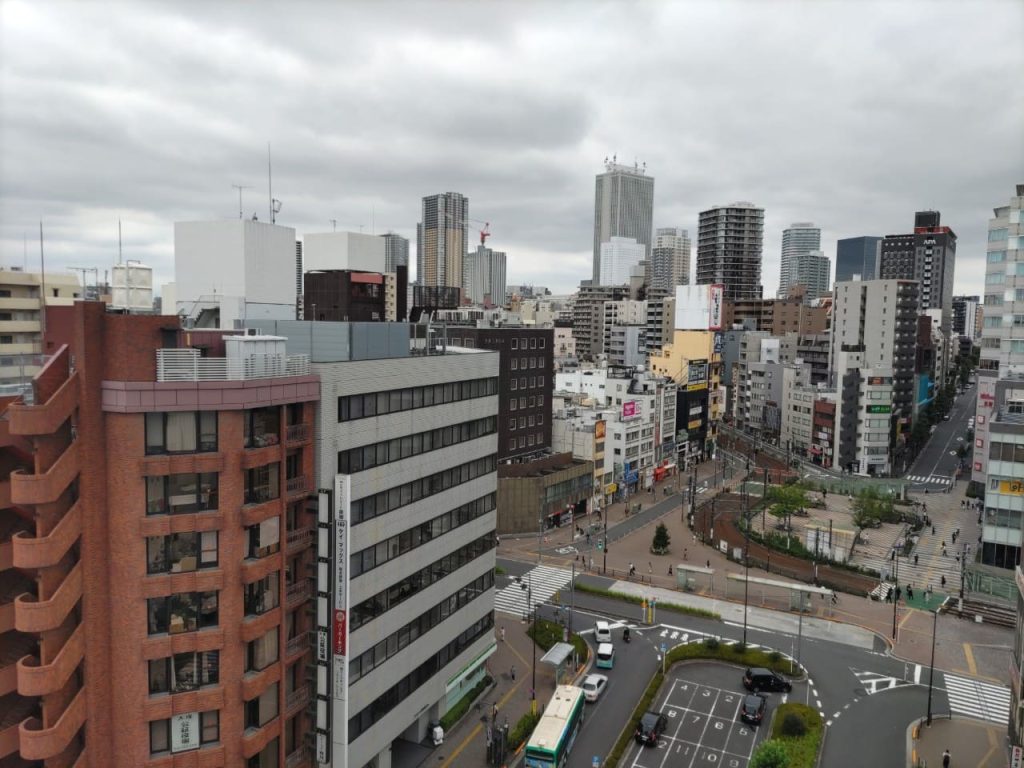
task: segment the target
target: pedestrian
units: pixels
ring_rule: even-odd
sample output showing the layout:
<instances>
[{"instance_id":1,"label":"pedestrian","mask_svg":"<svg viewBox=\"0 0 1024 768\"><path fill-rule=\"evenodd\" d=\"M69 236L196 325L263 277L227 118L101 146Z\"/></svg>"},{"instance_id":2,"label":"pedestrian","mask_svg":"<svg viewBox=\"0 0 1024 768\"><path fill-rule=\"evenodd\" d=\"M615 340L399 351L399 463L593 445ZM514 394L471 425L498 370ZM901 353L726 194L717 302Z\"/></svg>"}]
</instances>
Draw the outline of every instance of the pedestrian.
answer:
<instances>
[{"instance_id":1,"label":"pedestrian","mask_svg":"<svg viewBox=\"0 0 1024 768\"><path fill-rule=\"evenodd\" d=\"M942 575L941 578L941 586L944 588L946 585L946 579L944 575Z\"/></svg>"},{"instance_id":2,"label":"pedestrian","mask_svg":"<svg viewBox=\"0 0 1024 768\"><path fill-rule=\"evenodd\" d=\"M885 601L888 603L892 601L893 595L893 589L891 586L887 589L886 594Z\"/></svg>"},{"instance_id":3,"label":"pedestrian","mask_svg":"<svg viewBox=\"0 0 1024 768\"><path fill-rule=\"evenodd\" d=\"M707 560L706 568L710 569L710 560Z\"/></svg>"},{"instance_id":4,"label":"pedestrian","mask_svg":"<svg viewBox=\"0 0 1024 768\"><path fill-rule=\"evenodd\" d=\"M671 564L668 567L668 576L672 576L673 574L673 570Z\"/></svg>"},{"instance_id":5,"label":"pedestrian","mask_svg":"<svg viewBox=\"0 0 1024 768\"><path fill-rule=\"evenodd\" d=\"M590 559L590 570L593 570L594 568L594 561L592 556Z\"/></svg>"},{"instance_id":6,"label":"pedestrian","mask_svg":"<svg viewBox=\"0 0 1024 768\"><path fill-rule=\"evenodd\" d=\"M913 592L912 585L908 585L907 590L907 594L908 600L913 600Z\"/></svg>"},{"instance_id":7,"label":"pedestrian","mask_svg":"<svg viewBox=\"0 0 1024 768\"><path fill-rule=\"evenodd\" d=\"M955 556L955 560L957 564L958 566L960 561L960 557L959 553L956 553Z\"/></svg>"},{"instance_id":8,"label":"pedestrian","mask_svg":"<svg viewBox=\"0 0 1024 768\"><path fill-rule=\"evenodd\" d=\"M492 705L492 722L497 722L498 712L498 707L495 701Z\"/></svg>"},{"instance_id":9,"label":"pedestrian","mask_svg":"<svg viewBox=\"0 0 1024 768\"><path fill-rule=\"evenodd\" d=\"M506 630L504 626L502 626L500 632L500 637L502 642L505 642L506 638Z\"/></svg>"},{"instance_id":10,"label":"pedestrian","mask_svg":"<svg viewBox=\"0 0 1024 768\"><path fill-rule=\"evenodd\" d=\"M898 603L902 596L902 590L899 586L896 589L895 601Z\"/></svg>"},{"instance_id":11,"label":"pedestrian","mask_svg":"<svg viewBox=\"0 0 1024 768\"><path fill-rule=\"evenodd\" d=\"M948 747L944 752L942 758L942 768L950 768L951 762L951 756Z\"/></svg>"},{"instance_id":12,"label":"pedestrian","mask_svg":"<svg viewBox=\"0 0 1024 768\"><path fill-rule=\"evenodd\" d=\"M945 544L943 544L942 551L942 556L944 557L948 556L947 550L946 549Z\"/></svg>"},{"instance_id":13,"label":"pedestrian","mask_svg":"<svg viewBox=\"0 0 1024 768\"><path fill-rule=\"evenodd\" d=\"M684 547L684 558L683 556L684 561L687 561L688 557L688 549Z\"/></svg>"},{"instance_id":14,"label":"pedestrian","mask_svg":"<svg viewBox=\"0 0 1024 768\"><path fill-rule=\"evenodd\" d=\"M651 561L649 561L649 574L652 574L653 572L653 567Z\"/></svg>"},{"instance_id":15,"label":"pedestrian","mask_svg":"<svg viewBox=\"0 0 1024 768\"><path fill-rule=\"evenodd\" d=\"M918 560L919 556L920 555L916 554L914 556L914 563L916 567L918 564Z\"/></svg>"},{"instance_id":16,"label":"pedestrian","mask_svg":"<svg viewBox=\"0 0 1024 768\"><path fill-rule=\"evenodd\" d=\"M510 672L511 680L514 682L516 679L516 669L514 665L512 665L511 668Z\"/></svg>"}]
</instances>

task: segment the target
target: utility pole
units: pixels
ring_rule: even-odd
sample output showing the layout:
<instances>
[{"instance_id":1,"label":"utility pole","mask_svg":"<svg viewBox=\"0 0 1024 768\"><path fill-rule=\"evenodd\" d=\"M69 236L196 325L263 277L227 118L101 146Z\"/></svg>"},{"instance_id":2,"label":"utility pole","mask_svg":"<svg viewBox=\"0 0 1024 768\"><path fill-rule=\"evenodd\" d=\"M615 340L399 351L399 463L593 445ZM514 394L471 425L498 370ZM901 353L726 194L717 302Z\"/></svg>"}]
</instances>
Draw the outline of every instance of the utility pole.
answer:
<instances>
[{"instance_id":1,"label":"utility pole","mask_svg":"<svg viewBox=\"0 0 1024 768\"><path fill-rule=\"evenodd\" d=\"M607 519L608 510L606 508L604 519L604 532L603 555L603 564L602 575L606 575L607 567L608 539L607 532L608 528Z\"/></svg>"},{"instance_id":2,"label":"utility pole","mask_svg":"<svg viewBox=\"0 0 1024 768\"><path fill-rule=\"evenodd\" d=\"M933 632L929 681L926 725L930 726L932 722L932 695L934 672L934 661L935 655L936 637L938 610L933 611Z\"/></svg>"},{"instance_id":3,"label":"utility pole","mask_svg":"<svg viewBox=\"0 0 1024 768\"><path fill-rule=\"evenodd\" d=\"M745 524L745 536L744 559L745 576L744 583L744 614L743 637L743 645L746 647L747 637L748 604L749 582L749 534L750 530L749 503L745 505L743 516Z\"/></svg>"},{"instance_id":4,"label":"utility pole","mask_svg":"<svg viewBox=\"0 0 1024 768\"><path fill-rule=\"evenodd\" d=\"M531 638L533 649L532 674L531 699L531 713L535 715L537 710L536 695L536 647L537 643L535 638ZM534 604L532 610L532 625L536 631L536 605ZM528 590L528 606L532 601L532 576L531 574L530 583Z\"/></svg>"},{"instance_id":5,"label":"utility pole","mask_svg":"<svg viewBox=\"0 0 1024 768\"><path fill-rule=\"evenodd\" d=\"M897 610L899 598L899 589L898 568L899 558L894 546L893 553L895 587L893 593L894 599L893 626L892 637L894 642L896 641L897 631Z\"/></svg>"}]
</instances>

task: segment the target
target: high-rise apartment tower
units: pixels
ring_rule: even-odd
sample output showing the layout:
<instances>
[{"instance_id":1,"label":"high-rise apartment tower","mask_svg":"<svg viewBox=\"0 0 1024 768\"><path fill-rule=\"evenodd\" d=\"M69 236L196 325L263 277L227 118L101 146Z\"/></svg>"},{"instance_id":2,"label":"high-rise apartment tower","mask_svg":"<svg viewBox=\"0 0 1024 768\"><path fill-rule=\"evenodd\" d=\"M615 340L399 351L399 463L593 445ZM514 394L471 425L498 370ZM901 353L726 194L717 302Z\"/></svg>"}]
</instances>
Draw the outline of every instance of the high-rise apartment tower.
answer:
<instances>
[{"instance_id":1,"label":"high-rise apartment tower","mask_svg":"<svg viewBox=\"0 0 1024 768\"><path fill-rule=\"evenodd\" d=\"M731 300L758 299L762 298L762 262L764 210L748 202L738 202L725 206L717 206L701 212L699 216L696 279L696 284L724 284L724 298Z\"/></svg>"},{"instance_id":2,"label":"high-rise apartment tower","mask_svg":"<svg viewBox=\"0 0 1024 768\"><path fill-rule=\"evenodd\" d=\"M467 251L467 240L468 198L455 191L424 197L422 201L422 220L417 226L417 283L422 286L463 288L464 257Z\"/></svg>"},{"instance_id":3,"label":"high-rise apartment tower","mask_svg":"<svg viewBox=\"0 0 1024 768\"><path fill-rule=\"evenodd\" d=\"M820 251L820 244L821 230L810 222L798 222L783 231L780 264L780 275L778 295L781 298L786 296L791 285L800 284L797 278L795 260L800 255Z\"/></svg>"},{"instance_id":4,"label":"high-rise apartment tower","mask_svg":"<svg viewBox=\"0 0 1024 768\"><path fill-rule=\"evenodd\" d=\"M688 285L690 281L691 243L687 230L679 228L657 228L651 252L651 269L652 273L651 288L674 295L675 285Z\"/></svg>"}]
</instances>

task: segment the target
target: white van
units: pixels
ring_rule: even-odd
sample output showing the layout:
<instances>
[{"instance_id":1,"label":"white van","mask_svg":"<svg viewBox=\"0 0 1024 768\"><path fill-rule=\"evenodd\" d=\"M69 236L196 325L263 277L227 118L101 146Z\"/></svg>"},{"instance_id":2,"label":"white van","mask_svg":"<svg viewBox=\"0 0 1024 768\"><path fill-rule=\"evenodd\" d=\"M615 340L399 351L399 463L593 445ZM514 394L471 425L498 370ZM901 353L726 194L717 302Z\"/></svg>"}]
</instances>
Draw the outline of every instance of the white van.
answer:
<instances>
[{"instance_id":1,"label":"white van","mask_svg":"<svg viewBox=\"0 0 1024 768\"><path fill-rule=\"evenodd\" d=\"M597 650L596 667L601 668L610 669L614 667L615 655L614 646L610 643L600 643Z\"/></svg>"},{"instance_id":2,"label":"white van","mask_svg":"<svg viewBox=\"0 0 1024 768\"><path fill-rule=\"evenodd\" d=\"M598 644L612 642L612 634L610 624L604 621L597 621L595 627L595 639Z\"/></svg>"}]
</instances>

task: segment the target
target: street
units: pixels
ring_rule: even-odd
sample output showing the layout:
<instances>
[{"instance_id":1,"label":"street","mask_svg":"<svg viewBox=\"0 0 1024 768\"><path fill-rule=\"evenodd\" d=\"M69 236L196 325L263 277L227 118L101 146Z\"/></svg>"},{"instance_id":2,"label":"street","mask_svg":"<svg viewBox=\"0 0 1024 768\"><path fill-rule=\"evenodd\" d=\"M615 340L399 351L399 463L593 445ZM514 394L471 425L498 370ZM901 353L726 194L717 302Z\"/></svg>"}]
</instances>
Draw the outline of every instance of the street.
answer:
<instances>
[{"instance_id":1,"label":"street","mask_svg":"<svg viewBox=\"0 0 1024 768\"><path fill-rule=\"evenodd\" d=\"M975 414L975 387L970 387L962 394L957 396L951 409L949 421L939 421L929 439L914 462L904 475L911 484L912 488L919 491L926 488L932 491L947 488L955 476L959 460L956 454L957 449L968 440L966 435L968 420Z\"/></svg>"}]
</instances>

